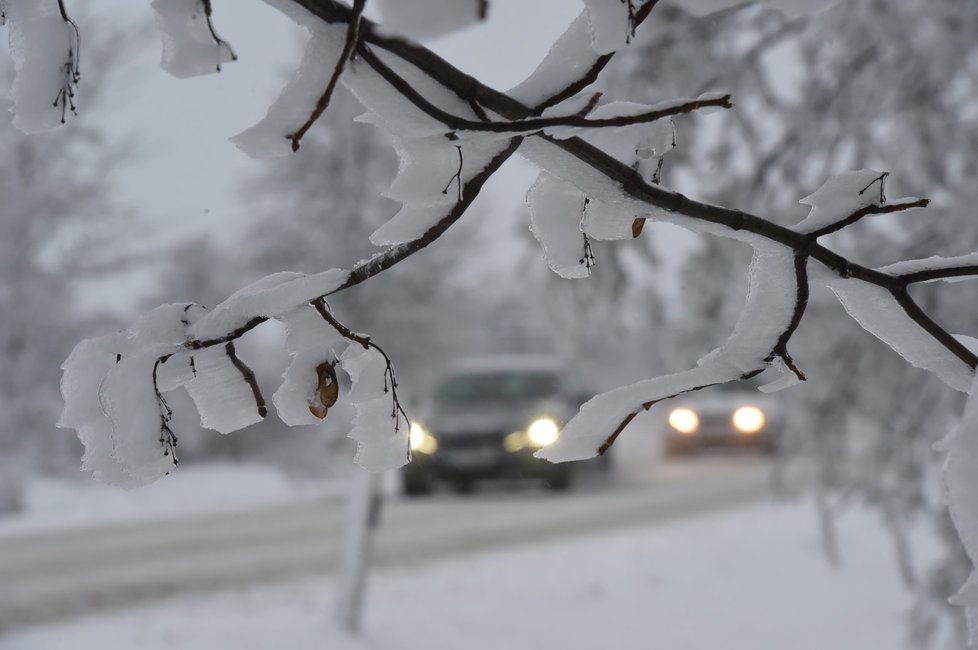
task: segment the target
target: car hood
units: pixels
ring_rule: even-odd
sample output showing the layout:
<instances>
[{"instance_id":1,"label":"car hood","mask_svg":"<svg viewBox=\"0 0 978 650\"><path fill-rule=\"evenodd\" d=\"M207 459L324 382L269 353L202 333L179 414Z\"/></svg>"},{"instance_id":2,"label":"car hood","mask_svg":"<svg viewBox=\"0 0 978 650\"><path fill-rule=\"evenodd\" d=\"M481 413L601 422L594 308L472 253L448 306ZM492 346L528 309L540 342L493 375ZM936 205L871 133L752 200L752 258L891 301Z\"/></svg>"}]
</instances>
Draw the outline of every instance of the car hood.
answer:
<instances>
[{"instance_id":1,"label":"car hood","mask_svg":"<svg viewBox=\"0 0 978 650\"><path fill-rule=\"evenodd\" d=\"M777 419L782 415L778 400L769 395L755 391L705 394L691 394L669 401L670 408L666 412L678 407L684 407L689 408L701 414L714 415L731 413L742 406L754 406L763 410L769 419Z\"/></svg>"},{"instance_id":2,"label":"car hood","mask_svg":"<svg viewBox=\"0 0 978 650\"><path fill-rule=\"evenodd\" d=\"M421 411L421 424L436 436L497 432L509 432L525 429L535 419L542 417L552 417L562 424L568 416L568 404L556 399L535 399L514 401L461 404L429 403Z\"/></svg>"}]
</instances>

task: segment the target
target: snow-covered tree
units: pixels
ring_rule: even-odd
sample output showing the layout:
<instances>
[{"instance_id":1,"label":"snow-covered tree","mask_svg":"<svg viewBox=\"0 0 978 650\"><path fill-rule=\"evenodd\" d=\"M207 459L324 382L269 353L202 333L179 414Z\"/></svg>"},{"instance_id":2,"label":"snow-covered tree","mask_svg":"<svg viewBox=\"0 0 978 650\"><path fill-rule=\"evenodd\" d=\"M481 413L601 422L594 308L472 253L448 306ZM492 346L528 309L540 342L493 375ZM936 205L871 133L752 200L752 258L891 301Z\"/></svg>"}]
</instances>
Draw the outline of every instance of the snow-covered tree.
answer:
<instances>
[{"instance_id":1,"label":"snow-covered tree","mask_svg":"<svg viewBox=\"0 0 978 650\"><path fill-rule=\"evenodd\" d=\"M15 505L18 482L29 472L75 471L78 445L55 427L61 407L58 366L79 337L96 329L119 325L107 318L83 315L76 297L82 282L116 266L121 257L108 246L118 225L119 209L110 199L111 174L121 153L106 144L100 133L88 124L80 124L70 132L26 137L6 120L0 123L0 271L4 281L0 296L0 348L4 365L0 377L0 511ZM93 41L91 69L107 76L114 57ZM10 81L14 73L6 61L0 63L0 79Z\"/></svg>"},{"instance_id":2,"label":"snow-covered tree","mask_svg":"<svg viewBox=\"0 0 978 650\"><path fill-rule=\"evenodd\" d=\"M228 433L264 419L270 405L234 343L272 318L288 327L284 346L293 359L271 401L287 424L315 424L341 399L357 407L351 438L359 442L358 461L367 468L397 467L409 461L408 424L390 357L374 340L345 326L335 298L394 267L442 237L467 211L489 176L517 152L542 170L528 195L532 228L552 269L563 277L586 279L593 265L592 240L633 240L648 223L663 222L745 243L753 250L746 304L729 338L690 370L621 387L591 399L540 455L557 463L605 453L635 416L678 394L772 370L781 375L765 388L774 391L806 379L788 347L806 314L811 287L827 286L862 327L892 347L911 364L929 371L954 390L971 394L978 360L975 340L950 334L911 295L912 286L978 276L978 255L906 258L883 266L868 265L826 243L859 221L928 207L927 198L887 198L888 172L864 168L877 161L838 157L857 170L833 174L801 151L797 164L820 180L788 187L804 197L809 214L792 226L749 212L692 199L662 185L661 169L678 140L672 123L695 111L732 109L748 123L755 99L714 92L641 104L596 94L590 86L618 51L629 45L660 3L655 0L585 0L584 9L529 78L505 94L489 87L403 35L424 37L480 19L492 5L485 0L420 0L378 3L385 17L380 25L363 17L366 0L268 0L306 28L310 38L300 68L261 122L233 139L246 154L277 157L299 150L310 128L327 109L337 83L346 86L367 110L364 119L391 135L400 160L398 176L385 194L402 208L369 237L382 251L349 267L309 273L279 272L258 280L209 310L194 303L163 304L118 334L79 343L65 364L63 425L77 429L86 446L85 465L99 479L127 485L147 483L170 471L176 463L177 439L166 394L182 386L193 398L204 426ZM3 0L18 74L13 86L15 125L32 132L64 122L76 105L81 37L62 0ZM153 0L164 35L164 68L180 77L215 72L235 59L234 49L219 36L210 0ZM951 512L970 555L978 555L974 467L978 459L978 400L965 408L964 425L948 441L949 461L946 476ZM812 13L828 8L825 0L770 0L767 4L791 12ZM740 1L698 0L684 4L702 11L728 10ZM963 605L978 606L973 580L958 597ZM886 29L887 6L864 11L882 15L877 29ZM348 392L337 391L342 370L353 382ZM840 9L860 16L863 6L853 1ZM951 163L966 176L973 165L957 159ZM757 131L760 144L784 134ZM909 36L892 40L897 48L914 40ZM815 123L823 117L823 109L811 112ZM853 75L864 62L850 60ZM740 164L735 150L726 164ZM916 189L903 175L894 180ZM872 66L895 66L885 58Z\"/></svg>"},{"instance_id":3,"label":"snow-covered tree","mask_svg":"<svg viewBox=\"0 0 978 650\"><path fill-rule=\"evenodd\" d=\"M969 2L846 2L809 19L795 20L754 5L707 17L692 16L678 8L661 12L658 21L644 32L611 84L692 93L719 80L751 110L724 113L713 137L699 139L683 159L670 161L665 182L705 167L713 170L709 183L698 183L696 189L711 200L734 205L751 204L789 224L797 207L797 190L811 191L825 175L868 165L890 168L903 191L927 193L940 199L931 209L941 218L878 221L832 235L833 249L876 265L938 252L965 252L978 246L978 233L970 211L975 202L975 117L961 108L978 100L973 61L978 53L978 13ZM918 610L940 610L956 588L953 577L963 566L959 542L952 533L946 561L924 572L911 565L902 524L923 514L935 517L937 530L947 538L946 512L932 476L938 455L930 447L947 434L959 398L925 373L900 371L901 359L882 346L871 345L840 313L835 300L824 292L813 293L795 352L812 377L806 389L789 395L801 420L791 427L793 445L810 450L819 460L825 486L841 492L843 503L862 499L878 506L895 535L905 579L924 597ZM706 339L722 340L744 298L717 280L747 267L746 250L708 239L686 265L684 310L677 348L685 354L701 352ZM937 320L959 332L975 328L975 317L962 285L914 288L914 296ZM921 643L936 621L917 618L915 633ZM639 66L654 53L662 59L662 66Z\"/></svg>"}]
</instances>

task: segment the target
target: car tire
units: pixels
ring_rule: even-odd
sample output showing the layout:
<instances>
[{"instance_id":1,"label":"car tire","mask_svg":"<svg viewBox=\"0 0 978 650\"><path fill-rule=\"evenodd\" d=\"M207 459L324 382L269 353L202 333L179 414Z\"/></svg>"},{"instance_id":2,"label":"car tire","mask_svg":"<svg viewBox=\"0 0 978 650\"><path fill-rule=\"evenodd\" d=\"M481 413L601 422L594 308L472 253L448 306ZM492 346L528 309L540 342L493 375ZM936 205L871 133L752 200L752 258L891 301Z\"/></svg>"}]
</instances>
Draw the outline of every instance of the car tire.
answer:
<instances>
[{"instance_id":1,"label":"car tire","mask_svg":"<svg viewBox=\"0 0 978 650\"><path fill-rule=\"evenodd\" d=\"M675 458L693 455L697 450L697 446L689 443L679 443L667 442L664 447L664 454L666 457Z\"/></svg>"},{"instance_id":2,"label":"car tire","mask_svg":"<svg viewBox=\"0 0 978 650\"><path fill-rule=\"evenodd\" d=\"M475 488L475 484L473 480L469 479L461 479L453 483L453 491L459 494L470 494L474 492Z\"/></svg>"},{"instance_id":3,"label":"car tire","mask_svg":"<svg viewBox=\"0 0 978 650\"><path fill-rule=\"evenodd\" d=\"M414 497L428 495L432 490L432 480L426 473L416 470L407 469L403 474L403 493L407 496Z\"/></svg>"},{"instance_id":4,"label":"car tire","mask_svg":"<svg viewBox=\"0 0 978 650\"><path fill-rule=\"evenodd\" d=\"M549 473L546 479L546 486L549 491L560 492L569 490L572 482L571 477L571 473L569 469L566 465L560 465Z\"/></svg>"}]
</instances>

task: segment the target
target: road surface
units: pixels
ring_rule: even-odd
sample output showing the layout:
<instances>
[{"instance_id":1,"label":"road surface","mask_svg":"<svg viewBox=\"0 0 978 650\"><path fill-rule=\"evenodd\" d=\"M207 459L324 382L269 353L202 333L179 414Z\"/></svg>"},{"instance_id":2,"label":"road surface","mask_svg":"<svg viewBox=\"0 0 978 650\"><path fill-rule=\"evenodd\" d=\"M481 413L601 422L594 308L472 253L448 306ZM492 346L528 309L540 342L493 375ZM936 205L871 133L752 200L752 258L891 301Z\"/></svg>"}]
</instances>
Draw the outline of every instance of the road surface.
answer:
<instances>
[{"instance_id":1,"label":"road surface","mask_svg":"<svg viewBox=\"0 0 978 650\"><path fill-rule=\"evenodd\" d=\"M0 630L189 591L201 591L285 578L309 572L334 570L340 553L346 508L340 499L317 498L251 510L119 524L3 534L0 538ZM490 491L464 497L441 495L416 500L394 499L386 503L374 545L374 564L380 566L433 561L446 555L655 522L722 509L760 499L771 492L771 467L756 458L707 458L663 464L648 481L595 480L569 493L556 495L540 491Z\"/></svg>"}]
</instances>

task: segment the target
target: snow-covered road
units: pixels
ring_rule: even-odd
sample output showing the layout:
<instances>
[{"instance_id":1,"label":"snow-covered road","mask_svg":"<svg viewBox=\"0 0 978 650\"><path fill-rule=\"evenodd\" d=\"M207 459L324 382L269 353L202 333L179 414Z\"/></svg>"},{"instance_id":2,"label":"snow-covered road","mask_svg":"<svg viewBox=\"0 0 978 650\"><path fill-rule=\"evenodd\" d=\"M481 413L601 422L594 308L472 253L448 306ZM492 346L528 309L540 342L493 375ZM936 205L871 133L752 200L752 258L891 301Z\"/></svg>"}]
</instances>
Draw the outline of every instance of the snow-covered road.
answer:
<instances>
[{"instance_id":1,"label":"snow-covered road","mask_svg":"<svg viewBox=\"0 0 978 650\"><path fill-rule=\"evenodd\" d=\"M55 528L39 531L12 531L0 535L0 629L43 621L181 592L198 591L275 579L312 571L328 571L335 567L339 553L345 509L337 499L310 498L253 509L86 527ZM725 508L758 499L770 491L770 468L762 463L747 458L702 460L668 465L644 483L598 485L560 496L537 492L487 492L460 499L441 495L419 501L393 500L385 508L375 548L375 562L380 565L417 563L453 554L604 529L644 524Z\"/></svg>"}]
</instances>

